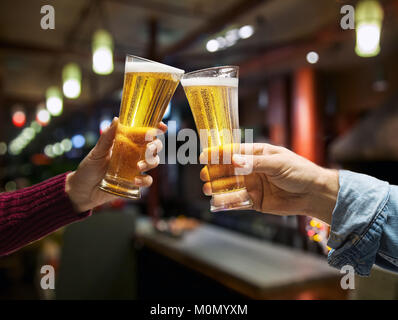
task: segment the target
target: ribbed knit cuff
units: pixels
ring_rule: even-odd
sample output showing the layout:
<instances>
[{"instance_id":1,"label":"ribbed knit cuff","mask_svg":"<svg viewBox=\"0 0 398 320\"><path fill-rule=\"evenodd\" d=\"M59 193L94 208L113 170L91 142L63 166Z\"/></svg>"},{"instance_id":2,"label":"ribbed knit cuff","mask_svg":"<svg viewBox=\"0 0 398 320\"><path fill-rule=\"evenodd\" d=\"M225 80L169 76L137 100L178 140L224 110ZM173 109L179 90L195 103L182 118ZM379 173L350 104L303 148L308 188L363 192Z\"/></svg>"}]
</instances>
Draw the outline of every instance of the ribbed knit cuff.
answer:
<instances>
[{"instance_id":1,"label":"ribbed knit cuff","mask_svg":"<svg viewBox=\"0 0 398 320\"><path fill-rule=\"evenodd\" d=\"M0 194L0 255L7 254L31 242L39 239L70 223L83 219L91 214L91 211L80 213L76 212L71 201L65 191L65 182L68 172L49 179L33 186L19 190L15 192Z\"/></svg>"}]
</instances>

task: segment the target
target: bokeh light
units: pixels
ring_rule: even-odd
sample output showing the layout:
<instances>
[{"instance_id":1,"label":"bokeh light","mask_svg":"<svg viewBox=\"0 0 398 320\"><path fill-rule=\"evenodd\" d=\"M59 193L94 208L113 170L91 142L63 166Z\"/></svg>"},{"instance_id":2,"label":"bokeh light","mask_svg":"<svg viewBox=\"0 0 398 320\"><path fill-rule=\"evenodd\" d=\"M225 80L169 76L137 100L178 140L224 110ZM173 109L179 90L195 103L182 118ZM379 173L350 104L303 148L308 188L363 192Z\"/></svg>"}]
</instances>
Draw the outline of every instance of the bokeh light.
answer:
<instances>
[{"instance_id":1,"label":"bokeh light","mask_svg":"<svg viewBox=\"0 0 398 320\"><path fill-rule=\"evenodd\" d=\"M46 107L49 113L53 116L58 116L62 113L63 109L63 102L62 95L59 89L58 88L53 86L53 87L48 88L46 92Z\"/></svg>"},{"instance_id":2,"label":"bokeh light","mask_svg":"<svg viewBox=\"0 0 398 320\"><path fill-rule=\"evenodd\" d=\"M72 142L71 140L66 138L61 141L61 145L63 149L65 152L69 152L72 148L73 147Z\"/></svg>"},{"instance_id":3,"label":"bokeh light","mask_svg":"<svg viewBox=\"0 0 398 320\"><path fill-rule=\"evenodd\" d=\"M49 123L51 117L49 112L45 109L39 109L37 113L36 118L37 121L40 125L45 126Z\"/></svg>"},{"instance_id":4,"label":"bokeh light","mask_svg":"<svg viewBox=\"0 0 398 320\"><path fill-rule=\"evenodd\" d=\"M83 135L79 134L72 137L72 143L73 147L78 149L83 147L85 144L85 139Z\"/></svg>"},{"instance_id":5,"label":"bokeh light","mask_svg":"<svg viewBox=\"0 0 398 320\"><path fill-rule=\"evenodd\" d=\"M14 113L12 116L12 121L14 125L14 126L19 127L23 127L25 125L26 121L26 117L25 113L21 110L19 110L15 112Z\"/></svg>"},{"instance_id":6,"label":"bokeh light","mask_svg":"<svg viewBox=\"0 0 398 320\"><path fill-rule=\"evenodd\" d=\"M311 64L316 64L319 60L319 56L317 52L313 51L312 51L308 53L306 57L307 62Z\"/></svg>"},{"instance_id":7,"label":"bokeh light","mask_svg":"<svg viewBox=\"0 0 398 320\"><path fill-rule=\"evenodd\" d=\"M111 120L109 119L105 119L101 121L100 124L100 133L102 134L103 131L111 125Z\"/></svg>"},{"instance_id":8,"label":"bokeh light","mask_svg":"<svg viewBox=\"0 0 398 320\"><path fill-rule=\"evenodd\" d=\"M242 26L239 30L239 34L240 38L245 39L249 38L250 37L254 34L254 28L250 25L244 25L246 26Z\"/></svg>"}]
</instances>

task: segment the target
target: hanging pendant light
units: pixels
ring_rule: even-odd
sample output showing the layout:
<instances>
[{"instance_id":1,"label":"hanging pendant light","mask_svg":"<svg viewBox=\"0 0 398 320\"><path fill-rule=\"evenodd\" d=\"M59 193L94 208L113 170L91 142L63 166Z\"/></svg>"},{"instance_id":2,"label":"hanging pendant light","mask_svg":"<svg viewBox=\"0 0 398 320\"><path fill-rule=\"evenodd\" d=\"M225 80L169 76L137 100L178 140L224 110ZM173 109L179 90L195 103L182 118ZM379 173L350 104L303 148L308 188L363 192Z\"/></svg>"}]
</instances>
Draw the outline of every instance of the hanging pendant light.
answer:
<instances>
[{"instance_id":1,"label":"hanging pendant light","mask_svg":"<svg viewBox=\"0 0 398 320\"><path fill-rule=\"evenodd\" d=\"M39 107L36 114L36 119L37 123L41 126L46 126L50 122L51 116L49 112L43 107Z\"/></svg>"},{"instance_id":2,"label":"hanging pendant light","mask_svg":"<svg viewBox=\"0 0 398 320\"><path fill-rule=\"evenodd\" d=\"M379 2L375 0L363 0L358 3L355 11L356 23L356 46L355 50L358 56L363 57L370 57L377 56L380 51L380 37L384 13L383 14L383 9Z\"/></svg>"},{"instance_id":3,"label":"hanging pendant light","mask_svg":"<svg viewBox=\"0 0 398 320\"><path fill-rule=\"evenodd\" d=\"M98 74L105 75L112 73L114 67L113 62L113 42L112 37L109 32L101 29L94 33L92 45L93 55L93 68L94 72Z\"/></svg>"},{"instance_id":4,"label":"hanging pendant light","mask_svg":"<svg viewBox=\"0 0 398 320\"><path fill-rule=\"evenodd\" d=\"M63 81L63 92L66 97L71 99L75 99L79 97L81 92L81 76L82 78L80 67L75 63L68 63L68 64L64 66L62 73Z\"/></svg>"},{"instance_id":5,"label":"hanging pendant light","mask_svg":"<svg viewBox=\"0 0 398 320\"><path fill-rule=\"evenodd\" d=\"M49 113L53 116L58 116L62 113L63 109L63 98L61 92L58 87L52 86L47 89L46 94L46 107Z\"/></svg>"}]
</instances>

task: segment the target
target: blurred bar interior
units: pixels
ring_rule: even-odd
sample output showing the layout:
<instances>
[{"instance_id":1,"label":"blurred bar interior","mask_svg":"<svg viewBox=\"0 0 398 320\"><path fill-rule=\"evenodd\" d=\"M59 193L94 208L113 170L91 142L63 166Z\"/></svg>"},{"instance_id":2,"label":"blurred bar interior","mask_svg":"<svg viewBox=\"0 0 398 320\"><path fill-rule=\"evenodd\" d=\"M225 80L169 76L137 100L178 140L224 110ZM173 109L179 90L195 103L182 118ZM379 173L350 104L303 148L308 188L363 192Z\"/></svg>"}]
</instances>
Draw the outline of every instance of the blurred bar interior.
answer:
<instances>
[{"instance_id":1,"label":"blurred bar interior","mask_svg":"<svg viewBox=\"0 0 398 320\"><path fill-rule=\"evenodd\" d=\"M219 65L238 65L240 69L239 96L239 113L241 128L254 128L254 140L285 146L321 165L358 171L398 184L398 59L398 0L379 0L370 22L356 0L223 0L114 0L50 1L55 10L55 30L42 30L40 8L48 3L38 0L2 0L0 7L0 192L11 191L31 185L60 173L74 169L96 142L101 132L119 112L125 55L131 54L162 62L189 71ZM397 298L398 277L377 269L369 279L358 279L357 289L349 292L340 289L340 273L326 264L328 226L314 219L302 217L281 217L247 211L210 214L209 199L202 195L199 164L168 163L150 172L155 181L139 201L118 200L97 209L95 214L87 220L69 226L9 256L0 259L0 298L61 299L172 298L337 299L374 298ZM173 141L179 128L196 128L183 89L179 85L164 119L176 123L170 126L166 140ZM40 290L40 267L51 263L56 269L56 290ZM357 28L343 30L340 23L344 16L340 11L344 5L356 6ZM371 33L363 34L363 28L373 28Z\"/></svg>"}]
</instances>

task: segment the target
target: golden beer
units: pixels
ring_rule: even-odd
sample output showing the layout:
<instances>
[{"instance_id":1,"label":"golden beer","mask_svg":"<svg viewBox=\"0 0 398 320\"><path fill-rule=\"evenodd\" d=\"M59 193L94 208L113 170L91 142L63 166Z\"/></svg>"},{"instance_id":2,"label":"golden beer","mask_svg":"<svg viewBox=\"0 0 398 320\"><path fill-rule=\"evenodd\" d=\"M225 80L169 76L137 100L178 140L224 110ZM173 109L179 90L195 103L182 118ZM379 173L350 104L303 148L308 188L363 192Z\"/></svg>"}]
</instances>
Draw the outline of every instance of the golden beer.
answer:
<instances>
[{"instance_id":1,"label":"golden beer","mask_svg":"<svg viewBox=\"0 0 398 320\"><path fill-rule=\"evenodd\" d=\"M169 103L178 85L180 79L185 71L179 69L133 56L127 56L126 61L124 83L119 118L119 123L116 134L110 162L107 172L100 186L102 190L126 197L131 198L140 198L140 188L134 185L134 178L140 174L136 164L145 158L146 145L152 140L154 130L162 119Z\"/></svg>"},{"instance_id":2,"label":"golden beer","mask_svg":"<svg viewBox=\"0 0 398 320\"><path fill-rule=\"evenodd\" d=\"M218 68L212 68L186 74L181 81L189 103L195 122L198 131L200 135L202 148L204 153L209 155L207 167L213 194L211 205L211 211L230 210L240 208L251 207L252 203L248 195L244 182L244 177L234 175L234 169L231 163L231 159L226 159L222 157L224 148L231 153L233 144L240 142L239 131L238 104L238 87L237 68L233 67L222 67ZM231 77L228 77L228 69L231 69ZM229 204L222 199L229 199ZM227 197L223 197L227 193L231 194ZM218 149L216 156L213 151Z\"/></svg>"}]
</instances>

